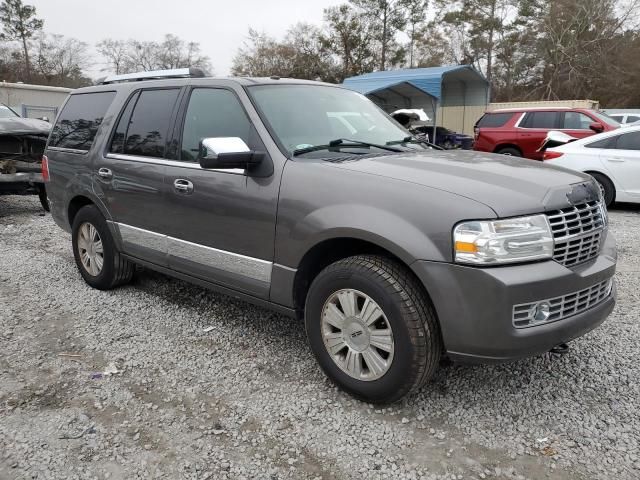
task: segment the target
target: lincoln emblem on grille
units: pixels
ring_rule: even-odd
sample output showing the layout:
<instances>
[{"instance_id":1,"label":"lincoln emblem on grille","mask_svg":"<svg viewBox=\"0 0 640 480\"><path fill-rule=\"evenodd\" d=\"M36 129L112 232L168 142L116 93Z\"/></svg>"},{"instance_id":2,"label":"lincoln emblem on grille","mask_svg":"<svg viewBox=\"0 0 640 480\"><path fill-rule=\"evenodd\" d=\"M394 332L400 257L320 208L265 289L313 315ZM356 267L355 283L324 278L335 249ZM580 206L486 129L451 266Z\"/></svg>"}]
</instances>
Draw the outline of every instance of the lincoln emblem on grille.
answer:
<instances>
[{"instance_id":1,"label":"lincoln emblem on grille","mask_svg":"<svg viewBox=\"0 0 640 480\"><path fill-rule=\"evenodd\" d=\"M566 194L568 202L572 205L576 205L583 202L588 201L594 201L598 199L598 193L595 186L593 184L586 183L582 184L574 185L569 193Z\"/></svg>"}]
</instances>

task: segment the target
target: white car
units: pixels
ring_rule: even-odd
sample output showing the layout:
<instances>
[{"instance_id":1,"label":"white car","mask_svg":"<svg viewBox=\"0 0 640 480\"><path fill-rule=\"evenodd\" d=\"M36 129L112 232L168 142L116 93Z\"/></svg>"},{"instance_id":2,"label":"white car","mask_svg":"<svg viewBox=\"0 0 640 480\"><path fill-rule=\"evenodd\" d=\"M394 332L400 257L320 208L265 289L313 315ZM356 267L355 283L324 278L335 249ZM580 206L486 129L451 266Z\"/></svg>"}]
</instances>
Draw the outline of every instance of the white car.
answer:
<instances>
[{"instance_id":1,"label":"white car","mask_svg":"<svg viewBox=\"0 0 640 480\"><path fill-rule=\"evenodd\" d=\"M616 113L606 114L611 118L617 121L624 126L633 124L640 121L640 112L635 112L631 113Z\"/></svg>"},{"instance_id":2,"label":"white car","mask_svg":"<svg viewBox=\"0 0 640 480\"><path fill-rule=\"evenodd\" d=\"M596 179L602 190L607 206L615 201L640 203L640 126L631 126L624 129L607 132L577 140L563 145L548 149L544 153L544 161L550 164L588 173Z\"/></svg>"}]
</instances>

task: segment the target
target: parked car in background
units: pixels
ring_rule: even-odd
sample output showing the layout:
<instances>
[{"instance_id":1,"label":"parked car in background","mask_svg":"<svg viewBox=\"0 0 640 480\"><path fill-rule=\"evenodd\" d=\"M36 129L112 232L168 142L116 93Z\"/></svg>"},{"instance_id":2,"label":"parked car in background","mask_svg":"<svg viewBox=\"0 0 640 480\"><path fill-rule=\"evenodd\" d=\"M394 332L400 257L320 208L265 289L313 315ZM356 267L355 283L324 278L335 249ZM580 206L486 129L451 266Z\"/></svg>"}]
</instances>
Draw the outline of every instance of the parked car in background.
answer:
<instances>
[{"instance_id":1,"label":"parked car in background","mask_svg":"<svg viewBox=\"0 0 640 480\"><path fill-rule=\"evenodd\" d=\"M14 110L4 104L0 104L0 195L15 194L38 194L44 209L48 211L48 203L41 170L41 161L47 139L51 126L48 122L40 120L20 117Z\"/></svg>"},{"instance_id":2,"label":"parked car in background","mask_svg":"<svg viewBox=\"0 0 640 480\"><path fill-rule=\"evenodd\" d=\"M636 122L640 122L640 111L636 112L618 113L613 113L607 114L609 117L617 121L622 125L628 125L632 124Z\"/></svg>"},{"instance_id":3,"label":"parked car in background","mask_svg":"<svg viewBox=\"0 0 640 480\"><path fill-rule=\"evenodd\" d=\"M455 132L447 128L438 126L436 129L435 141L433 141L433 126L418 126L411 129L426 135L430 142L447 150L458 148L468 150L472 149L474 140L472 136Z\"/></svg>"},{"instance_id":4,"label":"parked car in background","mask_svg":"<svg viewBox=\"0 0 640 480\"><path fill-rule=\"evenodd\" d=\"M542 160L542 153L538 151L548 132L552 130L558 130L577 138L582 138L606 131L614 130L620 127L619 123L604 114L592 109L571 108L524 108L522 109L504 109L487 112L476 124L474 128L475 139L474 144L474 150L528 158L536 160Z\"/></svg>"},{"instance_id":5,"label":"parked car in background","mask_svg":"<svg viewBox=\"0 0 640 480\"><path fill-rule=\"evenodd\" d=\"M545 163L591 174L598 182L607 206L611 205L614 201L640 203L640 126L633 126L615 131L604 133L544 150L543 154Z\"/></svg>"},{"instance_id":6,"label":"parked car in background","mask_svg":"<svg viewBox=\"0 0 640 480\"><path fill-rule=\"evenodd\" d=\"M435 127L436 131L435 140L434 139L434 126L425 123L430 120L423 109L400 109L389 114L404 127L435 145L447 150L459 148L469 150L473 147L473 137L468 135L457 133L447 128L440 126Z\"/></svg>"}]
</instances>

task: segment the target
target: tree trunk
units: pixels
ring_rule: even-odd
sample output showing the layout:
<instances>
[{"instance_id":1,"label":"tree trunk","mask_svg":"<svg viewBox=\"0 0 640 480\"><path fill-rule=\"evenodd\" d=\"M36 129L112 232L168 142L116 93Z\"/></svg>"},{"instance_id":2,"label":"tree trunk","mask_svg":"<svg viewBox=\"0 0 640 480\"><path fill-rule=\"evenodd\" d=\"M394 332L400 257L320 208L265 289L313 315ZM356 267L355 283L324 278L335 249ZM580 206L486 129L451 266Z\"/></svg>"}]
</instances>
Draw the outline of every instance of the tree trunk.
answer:
<instances>
[{"instance_id":1,"label":"tree trunk","mask_svg":"<svg viewBox=\"0 0 640 480\"><path fill-rule=\"evenodd\" d=\"M31 78L30 59L29 60L28 48L26 40L26 37L22 37L23 48L25 57L25 79L27 83L30 82Z\"/></svg>"},{"instance_id":2,"label":"tree trunk","mask_svg":"<svg viewBox=\"0 0 640 480\"><path fill-rule=\"evenodd\" d=\"M494 1L491 7L491 27L489 33L489 37L487 53L487 80L491 88L492 81L492 69L493 57L494 41L495 27L493 23L495 18L496 2Z\"/></svg>"},{"instance_id":3,"label":"tree trunk","mask_svg":"<svg viewBox=\"0 0 640 480\"><path fill-rule=\"evenodd\" d=\"M387 35L387 14L388 12L387 7L385 7L383 19L383 24L381 56L380 69L382 71L384 71L386 66L386 57Z\"/></svg>"}]
</instances>

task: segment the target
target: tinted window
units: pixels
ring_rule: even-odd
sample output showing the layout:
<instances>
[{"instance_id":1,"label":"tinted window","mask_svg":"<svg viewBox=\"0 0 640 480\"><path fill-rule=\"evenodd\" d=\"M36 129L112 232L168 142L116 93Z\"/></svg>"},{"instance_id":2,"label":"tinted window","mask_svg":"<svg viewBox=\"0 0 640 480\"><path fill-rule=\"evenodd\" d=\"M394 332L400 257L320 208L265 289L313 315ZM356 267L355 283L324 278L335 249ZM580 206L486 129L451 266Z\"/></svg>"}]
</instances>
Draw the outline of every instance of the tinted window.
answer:
<instances>
[{"instance_id":1,"label":"tinted window","mask_svg":"<svg viewBox=\"0 0 640 480\"><path fill-rule=\"evenodd\" d=\"M239 137L248 145L250 145L251 124L236 96L231 91L220 89L213 89L199 88L192 91L186 113L182 139L181 160L196 160L199 148L199 143L203 138L214 137Z\"/></svg>"},{"instance_id":2,"label":"tinted window","mask_svg":"<svg viewBox=\"0 0 640 480\"><path fill-rule=\"evenodd\" d=\"M135 105L139 95L138 91L128 102L121 116L114 133L111 145L110 152L117 153L124 153L124 143L132 111Z\"/></svg>"},{"instance_id":3,"label":"tinted window","mask_svg":"<svg viewBox=\"0 0 640 480\"><path fill-rule=\"evenodd\" d=\"M168 130L179 89L163 89L161 90L143 90L140 94L134 108L126 133L124 148L124 154L163 158ZM117 131L121 131L120 124ZM126 121L124 115L121 119Z\"/></svg>"},{"instance_id":4,"label":"tinted window","mask_svg":"<svg viewBox=\"0 0 640 480\"><path fill-rule=\"evenodd\" d=\"M480 119L476 125L478 127L492 128L504 126L507 122L515 113L487 113Z\"/></svg>"},{"instance_id":5,"label":"tinted window","mask_svg":"<svg viewBox=\"0 0 640 480\"><path fill-rule=\"evenodd\" d=\"M616 140L617 137L613 136L605 139L586 144L585 147L590 148L595 148L606 149L615 148Z\"/></svg>"},{"instance_id":6,"label":"tinted window","mask_svg":"<svg viewBox=\"0 0 640 480\"><path fill-rule=\"evenodd\" d=\"M623 150L640 150L640 132L631 132L618 136L617 143L615 148Z\"/></svg>"},{"instance_id":7,"label":"tinted window","mask_svg":"<svg viewBox=\"0 0 640 480\"><path fill-rule=\"evenodd\" d=\"M622 115L609 115L609 117L619 122L622 122L624 116Z\"/></svg>"},{"instance_id":8,"label":"tinted window","mask_svg":"<svg viewBox=\"0 0 640 480\"><path fill-rule=\"evenodd\" d=\"M559 112L540 111L538 112L530 112L526 114L520 126L524 128L529 128L548 129L559 128L558 113Z\"/></svg>"},{"instance_id":9,"label":"tinted window","mask_svg":"<svg viewBox=\"0 0 640 480\"><path fill-rule=\"evenodd\" d=\"M71 95L58 118L51 135L49 146L87 151L91 146L108 108L115 97L115 92L101 92L99 93L92 93Z\"/></svg>"},{"instance_id":10,"label":"tinted window","mask_svg":"<svg viewBox=\"0 0 640 480\"><path fill-rule=\"evenodd\" d=\"M628 117L627 115L626 123L631 123L635 122L640 121L640 116L629 115Z\"/></svg>"},{"instance_id":11,"label":"tinted window","mask_svg":"<svg viewBox=\"0 0 640 480\"><path fill-rule=\"evenodd\" d=\"M589 129L589 125L595 121L588 116L582 113L578 112L564 112L564 129L575 129L573 130L582 129Z\"/></svg>"}]
</instances>

